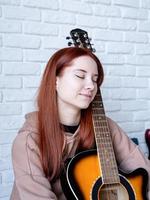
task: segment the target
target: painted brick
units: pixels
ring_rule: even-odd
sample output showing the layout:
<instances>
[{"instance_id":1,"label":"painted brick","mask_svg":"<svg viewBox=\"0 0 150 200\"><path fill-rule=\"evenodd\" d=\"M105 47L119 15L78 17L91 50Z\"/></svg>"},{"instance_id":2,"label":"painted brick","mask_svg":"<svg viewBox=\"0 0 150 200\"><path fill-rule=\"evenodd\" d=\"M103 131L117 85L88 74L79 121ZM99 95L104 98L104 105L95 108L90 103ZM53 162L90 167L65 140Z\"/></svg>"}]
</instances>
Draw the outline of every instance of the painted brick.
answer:
<instances>
[{"instance_id":1,"label":"painted brick","mask_svg":"<svg viewBox=\"0 0 150 200\"><path fill-rule=\"evenodd\" d=\"M115 43L108 43L107 48L107 52L110 53L125 54L132 54L134 51L134 45L132 44L119 43L113 42Z\"/></svg>"},{"instance_id":2,"label":"painted brick","mask_svg":"<svg viewBox=\"0 0 150 200\"><path fill-rule=\"evenodd\" d=\"M41 0L43 1L39 0L35 0L37 1L31 0L24 0L23 3L24 6L38 8L53 9L58 9L58 1L54 0L48 1L50 0Z\"/></svg>"},{"instance_id":3,"label":"painted brick","mask_svg":"<svg viewBox=\"0 0 150 200\"><path fill-rule=\"evenodd\" d=\"M144 20L148 19L148 10L143 9L129 8L122 8L122 14L123 18L135 19L140 20Z\"/></svg>"},{"instance_id":4,"label":"painted brick","mask_svg":"<svg viewBox=\"0 0 150 200\"><path fill-rule=\"evenodd\" d=\"M50 36L48 35L58 35L58 26L54 24L43 23L31 22L24 22L23 27L24 34L25 33L32 35L32 34L37 35L42 35L42 36L46 35Z\"/></svg>"},{"instance_id":5,"label":"painted brick","mask_svg":"<svg viewBox=\"0 0 150 200\"><path fill-rule=\"evenodd\" d=\"M0 77L0 88L21 88L22 86L22 81L20 77L10 77L6 76L8 77Z\"/></svg>"},{"instance_id":6,"label":"painted brick","mask_svg":"<svg viewBox=\"0 0 150 200\"><path fill-rule=\"evenodd\" d=\"M104 105L106 113L107 112L118 111L122 108L121 107L120 101L115 101L117 100L114 101L110 100L106 100L105 102L104 100Z\"/></svg>"},{"instance_id":7,"label":"painted brick","mask_svg":"<svg viewBox=\"0 0 150 200\"><path fill-rule=\"evenodd\" d=\"M7 103L2 103L4 104L0 104L0 113L1 117L3 115L17 115L22 113L22 105L21 104Z\"/></svg>"},{"instance_id":8,"label":"painted brick","mask_svg":"<svg viewBox=\"0 0 150 200\"><path fill-rule=\"evenodd\" d=\"M128 88L122 88L118 89L120 88L114 88L116 89L111 89L111 98L113 99L126 100L135 99L136 97L136 89Z\"/></svg>"},{"instance_id":9,"label":"painted brick","mask_svg":"<svg viewBox=\"0 0 150 200\"><path fill-rule=\"evenodd\" d=\"M2 38L0 36L0 46L2 46Z\"/></svg>"},{"instance_id":10,"label":"painted brick","mask_svg":"<svg viewBox=\"0 0 150 200\"><path fill-rule=\"evenodd\" d=\"M12 89L14 90L8 89L3 92L4 98L5 101L8 102L15 102L13 101L17 102L28 101L32 100L33 102L35 95L36 92L35 89L31 89L27 88L29 89Z\"/></svg>"},{"instance_id":11,"label":"painted brick","mask_svg":"<svg viewBox=\"0 0 150 200\"><path fill-rule=\"evenodd\" d=\"M107 28L108 26L108 19L104 18L102 18L95 16L87 16L83 15L79 14L81 15L77 15L76 20L76 24L77 22L78 26L84 26L93 27L98 28L96 27L101 28Z\"/></svg>"},{"instance_id":12,"label":"painted brick","mask_svg":"<svg viewBox=\"0 0 150 200\"><path fill-rule=\"evenodd\" d=\"M134 65L137 65L144 66L142 65L149 66L149 55L142 55L132 56L128 55L130 56L126 56L126 63Z\"/></svg>"},{"instance_id":13,"label":"painted brick","mask_svg":"<svg viewBox=\"0 0 150 200\"><path fill-rule=\"evenodd\" d=\"M124 1L125 0L115 0L112 2L116 5L121 5L122 6L133 7L138 8L140 4L140 1L138 0L131 0L133 1L128 0Z\"/></svg>"},{"instance_id":14,"label":"painted brick","mask_svg":"<svg viewBox=\"0 0 150 200\"><path fill-rule=\"evenodd\" d=\"M149 129L150 125L150 121L146 121L145 124L145 129Z\"/></svg>"},{"instance_id":15,"label":"painted brick","mask_svg":"<svg viewBox=\"0 0 150 200\"><path fill-rule=\"evenodd\" d=\"M137 98L140 99L145 99L150 100L150 94L149 96L150 92L150 91L149 87L148 89L144 88L142 89L138 89L137 92Z\"/></svg>"},{"instance_id":16,"label":"painted brick","mask_svg":"<svg viewBox=\"0 0 150 200\"><path fill-rule=\"evenodd\" d=\"M131 76L131 77L136 75L136 66L130 65L124 65L126 66L118 65L109 65L107 66L105 66L105 68L107 67L106 71L107 73L107 75L112 76L121 76L119 77L124 76Z\"/></svg>"},{"instance_id":17,"label":"painted brick","mask_svg":"<svg viewBox=\"0 0 150 200\"><path fill-rule=\"evenodd\" d=\"M113 55L106 54L108 55L103 54L105 55L100 54L99 56L99 53L97 54L100 59L102 63L102 64L106 65L104 64L112 64L119 65L124 63L125 61L125 57L123 55L111 54Z\"/></svg>"},{"instance_id":18,"label":"painted brick","mask_svg":"<svg viewBox=\"0 0 150 200\"><path fill-rule=\"evenodd\" d=\"M46 10L43 15L43 18L44 22L48 22L58 24L75 24L76 22L76 16L74 14L67 12L50 11L48 11L46 13Z\"/></svg>"},{"instance_id":19,"label":"painted brick","mask_svg":"<svg viewBox=\"0 0 150 200\"><path fill-rule=\"evenodd\" d=\"M12 131L1 131L0 138L0 145L3 144L12 144L13 141L16 135L16 132L18 131L14 131L10 130ZM0 163L1 165L1 161Z\"/></svg>"},{"instance_id":20,"label":"painted brick","mask_svg":"<svg viewBox=\"0 0 150 200\"><path fill-rule=\"evenodd\" d=\"M0 171L8 170L8 169L12 168L12 162L11 157L6 157L8 158L1 158L0 161Z\"/></svg>"},{"instance_id":21,"label":"painted brick","mask_svg":"<svg viewBox=\"0 0 150 200\"><path fill-rule=\"evenodd\" d=\"M143 33L127 32L129 33L125 33L125 41L127 42L142 43L148 43L149 39L147 34Z\"/></svg>"},{"instance_id":22,"label":"painted brick","mask_svg":"<svg viewBox=\"0 0 150 200\"><path fill-rule=\"evenodd\" d=\"M96 49L96 52L105 52L105 43L101 41L97 41L99 40L95 41L93 39L91 43L95 45L91 46Z\"/></svg>"},{"instance_id":23,"label":"painted brick","mask_svg":"<svg viewBox=\"0 0 150 200\"><path fill-rule=\"evenodd\" d=\"M22 28L21 22L9 20L1 20L0 23L0 32L5 33L20 33Z\"/></svg>"},{"instance_id":24,"label":"painted brick","mask_svg":"<svg viewBox=\"0 0 150 200\"><path fill-rule=\"evenodd\" d=\"M102 5L94 5L93 10L93 12L95 15L107 17L120 17L121 16L121 12L119 8L114 6L110 7Z\"/></svg>"},{"instance_id":25,"label":"painted brick","mask_svg":"<svg viewBox=\"0 0 150 200\"><path fill-rule=\"evenodd\" d=\"M106 88L103 88L103 84L100 89L101 89L101 91L104 102L107 100L113 99L111 97L111 94L110 89Z\"/></svg>"},{"instance_id":26,"label":"painted brick","mask_svg":"<svg viewBox=\"0 0 150 200\"><path fill-rule=\"evenodd\" d=\"M135 112L134 115L133 119L136 121L143 121L148 120L146 121L150 120L150 116L149 111L137 111L139 112Z\"/></svg>"},{"instance_id":27,"label":"painted brick","mask_svg":"<svg viewBox=\"0 0 150 200\"><path fill-rule=\"evenodd\" d=\"M39 75L41 72L41 64L37 63L27 63L23 62L25 63L19 62L4 62L3 65L3 73L7 75Z\"/></svg>"},{"instance_id":28,"label":"painted brick","mask_svg":"<svg viewBox=\"0 0 150 200\"><path fill-rule=\"evenodd\" d=\"M52 55L55 51L53 50L25 50L24 55L24 57L26 61L41 62L47 62Z\"/></svg>"},{"instance_id":29,"label":"painted brick","mask_svg":"<svg viewBox=\"0 0 150 200\"><path fill-rule=\"evenodd\" d=\"M31 76L26 76L28 77L24 77L23 80L23 84L24 88L37 88L39 85L41 78L36 76L37 77Z\"/></svg>"},{"instance_id":30,"label":"painted brick","mask_svg":"<svg viewBox=\"0 0 150 200\"><path fill-rule=\"evenodd\" d=\"M131 112L127 112L123 111L125 112L109 112L108 115L109 117L120 123L121 122L125 122L123 121L130 122L133 118L133 114Z\"/></svg>"},{"instance_id":31,"label":"painted brick","mask_svg":"<svg viewBox=\"0 0 150 200\"><path fill-rule=\"evenodd\" d=\"M149 22L145 21L141 21L143 22L139 22L139 29L138 27L139 31L147 32L150 32L150 22L148 21Z\"/></svg>"},{"instance_id":32,"label":"painted brick","mask_svg":"<svg viewBox=\"0 0 150 200\"><path fill-rule=\"evenodd\" d=\"M0 102L2 102L2 101L3 96L2 98L2 92L0 90Z\"/></svg>"},{"instance_id":33,"label":"painted brick","mask_svg":"<svg viewBox=\"0 0 150 200\"><path fill-rule=\"evenodd\" d=\"M108 41L123 41L123 34L122 32L111 30L113 31L108 30L104 30L96 29L95 30L93 34L93 38L97 40Z\"/></svg>"},{"instance_id":34,"label":"painted brick","mask_svg":"<svg viewBox=\"0 0 150 200\"><path fill-rule=\"evenodd\" d=\"M11 170L5 170L7 171L3 171L2 174L2 180L3 184L8 184L13 183L14 177L13 171Z\"/></svg>"},{"instance_id":35,"label":"painted brick","mask_svg":"<svg viewBox=\"0 0 150 200\"><path fill-rule=\"evenodd\" d=\"M105 4L107 5L111 4L111 0L84 0L85 2L95 4Z\"/></svg>"},{"instance_id":36,"label":"painted brick","mask_svg":"<svg viewBox=\"0 0 150 200\"><path fill-rule=\"evenodd\" d=\"M124 77L122 80L122 86L128 88L146 88L148 84L148 80L144 79L146 78L142 78L138 77L140 78L136 77L138 78L134 77Z\"/></svg>"},{"instance_id":37,"label":"painted brick","mask_svg":"<svg viewBox=\"0 0 150 200\"><path fill-rule=\"evenodd\" d=\"M2 64L0 62L0 75L2 72Z\"/></svg>"},{"instance_id":38,"label":"painted brick","mask_svg":"<svg viewBox=\"0 0 150 200\"><path fill-rule=\"evenodd\" d=\"M103 84L103 88L107 87L108 88L120 88L121 86L121 78L119 77L111 77L105 76L105 80Z\"/></svg>"},{"instance_id":39,"label":"painted brick","mask_svg":"<svg viewBox=\"0 0 150 200\"><path fill-rule=\"evenodd\" d=\"M14 6L5 6L3 9L3 14L5 18L12 19L27 20L31 20L40 21L41 19L41 13L39 9L33 8L22 7Z\"/></svg>"},{"instance_id":40,"label":"painted brick","mask_svg":"<svg viewBox=\"0 0 150 200\"><path fill-rule=\"evenodd\" d=\"M142 77L148 77L149 79L150 75L150 71L149 66L145 67L146 66L140 66L142 67L137 67L137 76Z\"/></svg>"},{"instance_id":41,"label":"painted brick","mask_svg":"<svg viewBox=\"0 0 150 200\"><path fill-rule=\"evenodd\" d=\"M136 44L136 54L143 55L149 55L150 53L150 48L149 44Z\"/></svg>"},{"instance_id":42,"label":"painted brick","mask_svg":"<svg viewBox=\"0 0 150 200\"><path fill-rule=\"evenodd\" d=\"M137 27L137 26L134 20L124 19L111 19L110 22L110 28L113 29L118 30L122 30L135 31Z\"/></svg>"},{"instance_id":43,"label":"painted brick","mask_svg":"<svg viewBox=\"0 0 150 200\"><path fill-rule=\"evenodd\" d=\"M20 5L21 3L21 1L19 0L12 0L14 1L10 0L0 0L0 5Z\"/></svg>"},{"instance_id":44,"label":"painted brick","mask_svg":"<svg viewBox=\"0 0 150 200\"><path fill-rule=\"evenodd\" d=\"M54 37L48 36L50 37L44 37L42 41L43 47L46 49L57 48L60 49L58 48L62 48L66 47L67 42L65 38L61 37L58 38L58 36Z\"/></svg>"},{"instance_id":45,"label":"painted brick","mask_svg":"<svg viewBox=\"0 0 150 200\"><path fill-rule=\"evenodd\" d=\"M11 154L11 144L4 144L0 146L0 157L3 158L9 157ZM1 119L2 121L2 118Z\"/></svg>"},{"instance_id":46,"label":"painted brick","mask_svg":"<svg viewBox=\"0 0 150 200\"><path fill-rule=\"evenodd\" d=\"M131 132L129 133L135 132L135 133L143 130L144 128L144 123L142 122L121 122L120 124L123 130L124 130L128 133Z\"/></svg>"},{"instance_id":47,"label":"painted brick","mask_svg":"<svg viewBox=\"0 0 150 200\"><path fill-rule=\"evenodd\" d=\"M3 130L14 130L19 129L22 123L23 123L23 118L22 120L21 116L0 116L0 129ZM1 152L0 154L0 158L1 156L5 158L5 155L4 154L9 154L8 151L10 150L11 145L9 144L8 146L7 145L3 148L1 145L0 147L2 151L0 151ZM7 152L7 148L8 147L8 150ZM3 150L3 153L2 152Z\"/></svg>"},{"instance_id":48,"label":"painted brick","mask_svg":"<svg viewBox=\"0 0 150 200\"><path fill-rule=\"evenodd\" d=\"M6 197L2 197L2 199L0 197L0 200L6 200L10 200L10 197L8 196L4 196Z\"/></svg>"},{"instance_id":49,"label":"painted brick","mask_svg":"<svg viewBox=\"0 0 150 200\"><path fill-rule=\"evenodd\" d=\"M0 52L1 57L0 55L0 61L11 61L9 62L14 61L22 61L23 57L22 52L22 50L17 48L2 48L1 47Z\"/></svg>"},{"instance_id":50,"label":"painted brick","mask_svg":"<svg viewBox=\"0 0 150 200\"><path fill-rule=\"evenodd\" d=\"M4 185L2 184L2 185L0 185L0 198L2 198L4 200L4 198L6 198L7 199L8 197L7 196L10 195L12 189L12 185ZM5 197L3 198L3 197Z\"/></svg>"},{"instance_id":51,"label":"painted brick","mask_svg":"<svg viewBox=\"0 0 150 200\"><path fill-rule=\"evenodd\" d=\"M22 112L24 116L26 113L32 112L36 110L37 110L37 106L36 106L35 102L31 101L29 102L25 102L21 103L23 104L22 107L23 105L23 109Z\"/></svg>"},{"instance_id":52,"label":"painted brick","mask_svg":"<svg viewBox=\"0 0 150 200\"><path fill-rule=\"evenodd\" d=\"M24 48L28 48L35 49L39 48L41 43L41 39L39 37L31 36L14 34L8 35L10 34L5 34L5 36L3 38L3 45L7 47L11 47Z\"/></svg>"},{"instance_id":53,"label":"painted brick","mask_svg":"<svg viewBox=\"0 0 150 200\"><path fill-rule=\"evenodd\" d=\"M141 3L142 8L149 9L150 7L150 0L142 0Z\"/></svg>"},{"instance_id":54,"label":"painted brick","mask_svg":"<svg viewBox=\"0 0 150 200\"><path fill-rule=\"evenodd\" d=\"M143 110L147 110L148 106L148 101L144 100L129 100L131 101L125 100L127 101L121 101L121 110L129 111L133 111L131 110L136 111Z\"/></svg>"},{"instance_id":55,"label":"painted brick","mask_svg":"<svg viewBox=\"0 0 150 200\"><path fill-rule=\"evenodd\" d=\"M65 10L70 12L81 13L88 14L92 14L92 9L90 5L85 3L72 0L72 2L71 2L68 0L63 0L62 6L62 10Z\"/></svg>"}]
</instances>

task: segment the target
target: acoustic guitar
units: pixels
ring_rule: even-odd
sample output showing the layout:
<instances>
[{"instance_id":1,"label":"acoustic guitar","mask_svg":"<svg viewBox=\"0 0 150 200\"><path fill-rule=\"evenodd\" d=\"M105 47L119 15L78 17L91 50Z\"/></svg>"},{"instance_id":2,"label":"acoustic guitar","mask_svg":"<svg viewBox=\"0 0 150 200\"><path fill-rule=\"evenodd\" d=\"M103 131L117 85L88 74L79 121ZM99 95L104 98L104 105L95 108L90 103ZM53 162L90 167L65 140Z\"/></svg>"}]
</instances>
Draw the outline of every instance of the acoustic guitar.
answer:
<instances>
[{"instance_id":1,"label":"acoustic guitar","mask_svg":"<svg viewBox=\"0 0 150 200\"><path fill-rule=\"evenodd\" d=\"M105 114L102 98L100 89L98 91L92 103L93 120L94 132L95 132L96 150L89 150L81 152L75 155L69 162L66 169L65 176L61 176L61 181L63 190L68 200L127 200L147 200L146 193L147 183L148 179L147 177L147 173L144 169L140 168L129 174L122 173L118 169L115 156L110 132ZM83 48L87 48L92 51L93 51L92 45L90 44L90 40L86 31L79 29L73 29L70 33L74 45ZM69 41L69 45L71 44Z\"/></svg>"}]
</instances>

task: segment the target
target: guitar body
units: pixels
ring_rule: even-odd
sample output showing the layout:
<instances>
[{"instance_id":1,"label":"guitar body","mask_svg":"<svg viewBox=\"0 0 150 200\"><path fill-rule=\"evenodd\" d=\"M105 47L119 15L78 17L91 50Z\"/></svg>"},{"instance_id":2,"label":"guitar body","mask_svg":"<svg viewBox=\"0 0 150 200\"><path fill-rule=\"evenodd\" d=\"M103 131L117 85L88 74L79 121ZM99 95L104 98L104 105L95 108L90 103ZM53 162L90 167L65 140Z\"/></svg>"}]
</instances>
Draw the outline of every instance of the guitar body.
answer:
<instances>
[{"instance_id":1,"label":"guitar body","mask_svg":"<svg viewBox=\"0 0 150 200\"><path fill-rule=\"evenodd\" d=\"M79 153L75 157L71 159L67 167L66 175L67 183L64 176L61 177L61 181L64 192L68 200L75 200L73 199L80 200L147 200L146 194L147 182L148 182L147 173L144 169L140 168L129 174L125 174L120 172L120 183L104 184L103 185L101 169L99 163L98 164L97 151L95 150L90 150Z\"/></svg>"}]
</instances>

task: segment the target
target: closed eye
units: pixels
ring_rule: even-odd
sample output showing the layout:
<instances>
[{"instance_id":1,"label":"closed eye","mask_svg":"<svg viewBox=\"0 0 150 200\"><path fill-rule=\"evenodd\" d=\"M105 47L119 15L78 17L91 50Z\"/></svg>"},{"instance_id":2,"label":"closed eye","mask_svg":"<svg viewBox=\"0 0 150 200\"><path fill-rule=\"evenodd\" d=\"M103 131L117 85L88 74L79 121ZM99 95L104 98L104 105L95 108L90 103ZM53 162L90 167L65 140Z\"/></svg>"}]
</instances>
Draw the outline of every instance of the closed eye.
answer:
<instances>
[{"instance_id":1,"label":"closed eye","mask_svg":"<svg viewBox=\"0 0 150 200\"><path fill-rule=\"evenodd\" d=\"M94 78L91 80L95 83L97 83L98 79L99 78Z\"/></svg>"},{"instance_id":2,"label":"closed eye","mask_svg":"<svg viewBox=\"0 0 150 200\"><path fill-rule=\"evenodd\" d=\"M84 79L86 77L83 75L74 75L77 77L81 79Z\"/></svg>"}]
</instances>

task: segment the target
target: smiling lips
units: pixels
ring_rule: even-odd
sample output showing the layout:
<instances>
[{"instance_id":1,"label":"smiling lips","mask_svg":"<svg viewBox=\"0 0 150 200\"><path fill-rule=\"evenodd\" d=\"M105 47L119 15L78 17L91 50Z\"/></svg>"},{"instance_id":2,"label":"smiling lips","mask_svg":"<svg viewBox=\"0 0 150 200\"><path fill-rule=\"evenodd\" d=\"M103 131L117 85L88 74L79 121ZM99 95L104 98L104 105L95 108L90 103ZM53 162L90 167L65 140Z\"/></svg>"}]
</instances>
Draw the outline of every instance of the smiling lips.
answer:
<instances>
[{"instance_id":1,"label":"smiling lips","mask_svg":"<svg viewBox=\"0 0 150 200\"><path fill-rule=\"evenodd\" d=\"M92 95L87 93L82 93L79 95L81 95L89 99L93 98L92 97Z\"/></svg>"}]
</instances>

